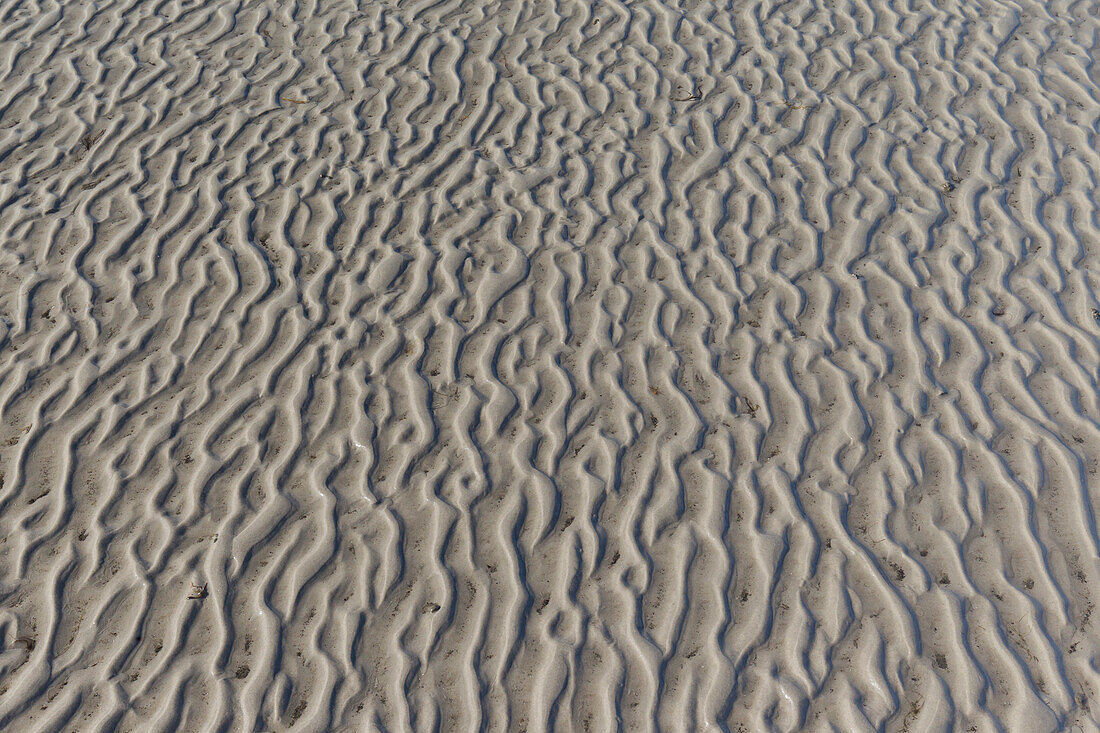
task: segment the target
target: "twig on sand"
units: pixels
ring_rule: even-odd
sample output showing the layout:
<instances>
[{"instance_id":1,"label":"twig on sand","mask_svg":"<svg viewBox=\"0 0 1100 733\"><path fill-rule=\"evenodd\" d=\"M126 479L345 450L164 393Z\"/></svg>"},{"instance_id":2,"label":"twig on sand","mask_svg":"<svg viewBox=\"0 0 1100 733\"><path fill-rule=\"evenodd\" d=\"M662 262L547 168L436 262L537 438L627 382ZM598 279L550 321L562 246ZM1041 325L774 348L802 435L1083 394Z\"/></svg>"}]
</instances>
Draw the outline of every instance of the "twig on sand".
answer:
<instances>
[{"instance_id":1,"label":"twig on sand","mask_svg":"<svg viewBox=\"0 0 1100 733\"><path fill-rule=\"evenodd\" d=\"M100 130L99 132L94 134L90 133L83 135L81 139L85 151L90 150L93 145L105 134L105 130Z\"/></svg>"},{"instance_id":2,"label":"twig on sand","mask_svg":"<svg viewBox=\"0 0 1100 733\"><path fill-rule=\"evenodd\" d=\"M281 97L281 100L285 102L297 104L303 104L308 103L308 100L301 100L285 97Z\"/></svg>"}]
</instances>

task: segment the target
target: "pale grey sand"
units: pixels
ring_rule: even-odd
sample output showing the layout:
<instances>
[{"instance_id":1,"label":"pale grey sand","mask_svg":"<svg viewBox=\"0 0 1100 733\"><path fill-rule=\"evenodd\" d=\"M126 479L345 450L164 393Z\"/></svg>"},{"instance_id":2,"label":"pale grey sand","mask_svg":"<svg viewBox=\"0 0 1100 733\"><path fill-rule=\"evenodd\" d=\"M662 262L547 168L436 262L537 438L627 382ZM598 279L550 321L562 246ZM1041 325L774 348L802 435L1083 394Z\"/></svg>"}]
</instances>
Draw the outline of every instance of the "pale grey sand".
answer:
<instances>
[{"instance_id":1,"label":"pale grey sand","mask_svg":"<svg viewBox=\"0 0 1100 733\"><path fill-rule=\"evenodd\" d=\"M1055 0L749 0L740 3L549 0L388 2L0 0L0 728L7 731L938 730L1096 731L1100 722L1100 635L1097 631L1100 371L1098 4Z\"/></svg>"}]
</instances>

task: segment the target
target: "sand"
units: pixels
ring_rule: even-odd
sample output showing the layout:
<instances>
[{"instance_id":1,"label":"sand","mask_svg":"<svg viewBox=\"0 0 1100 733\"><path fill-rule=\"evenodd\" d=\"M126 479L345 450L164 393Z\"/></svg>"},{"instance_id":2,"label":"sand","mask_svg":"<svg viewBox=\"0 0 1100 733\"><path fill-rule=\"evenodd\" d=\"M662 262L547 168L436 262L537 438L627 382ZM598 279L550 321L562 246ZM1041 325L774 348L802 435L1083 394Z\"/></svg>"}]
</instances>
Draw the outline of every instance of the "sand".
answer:
<instances>
[{"instance_id":1,"label":"sand","mask_svg":"<svg viewBox=\"0 0 1100 733\"><path fill-rule=\"evenodd\" d=\"M1099 11L1095 2L1004 0L489 1L0 0L0 728L8 731L943 730L1063 731L1100 729L1100 554L1095 510L1100 500Z\"/></svg>"}]
</instances>

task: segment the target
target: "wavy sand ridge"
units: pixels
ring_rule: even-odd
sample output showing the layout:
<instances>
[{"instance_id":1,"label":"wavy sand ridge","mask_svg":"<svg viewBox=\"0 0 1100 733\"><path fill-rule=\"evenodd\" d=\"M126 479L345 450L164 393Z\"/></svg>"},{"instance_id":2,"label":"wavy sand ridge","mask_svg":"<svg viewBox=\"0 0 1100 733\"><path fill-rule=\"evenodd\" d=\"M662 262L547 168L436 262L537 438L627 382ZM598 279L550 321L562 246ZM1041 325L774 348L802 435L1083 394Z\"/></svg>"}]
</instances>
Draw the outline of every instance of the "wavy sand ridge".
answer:
<instances>
[{"instance_id":1,"label":"wavy sand ridge","mask_svg":"<svg viewBox=\"0 0 1100 733\"><path fill-rule=\"evenodd\" d=\"M687 730L1060 730L1100 725L1097 529L1100 359L1098 6L1089 2L907 0L704 3L534 1L409 3L0 0L0 727L10 730Z\"/></svg>"}]
</instances>

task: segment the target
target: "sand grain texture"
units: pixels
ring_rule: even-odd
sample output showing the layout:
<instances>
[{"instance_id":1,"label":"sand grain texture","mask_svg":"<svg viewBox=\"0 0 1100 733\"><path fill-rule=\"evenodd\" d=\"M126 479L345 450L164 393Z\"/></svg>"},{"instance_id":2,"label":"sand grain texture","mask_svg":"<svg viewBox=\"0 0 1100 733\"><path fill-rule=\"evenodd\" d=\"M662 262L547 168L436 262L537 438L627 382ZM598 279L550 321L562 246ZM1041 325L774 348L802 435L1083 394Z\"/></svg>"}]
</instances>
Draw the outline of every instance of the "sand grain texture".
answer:
<instances>
[{"instance_id":1,"label":"sand grain texture","mask_svg":"<svg viewBox=\"0 0 1100 733\"><path fill-rule=\"evenodd\" d=\"M1093 1L979 0L748 0L739 3L548 0L385 2L0 0L0 728L12 731L645 730L1097 730L1100 723L1098 505L1100 501L1100 285L1098 5Z\"/></svg>"}]
</instances>

